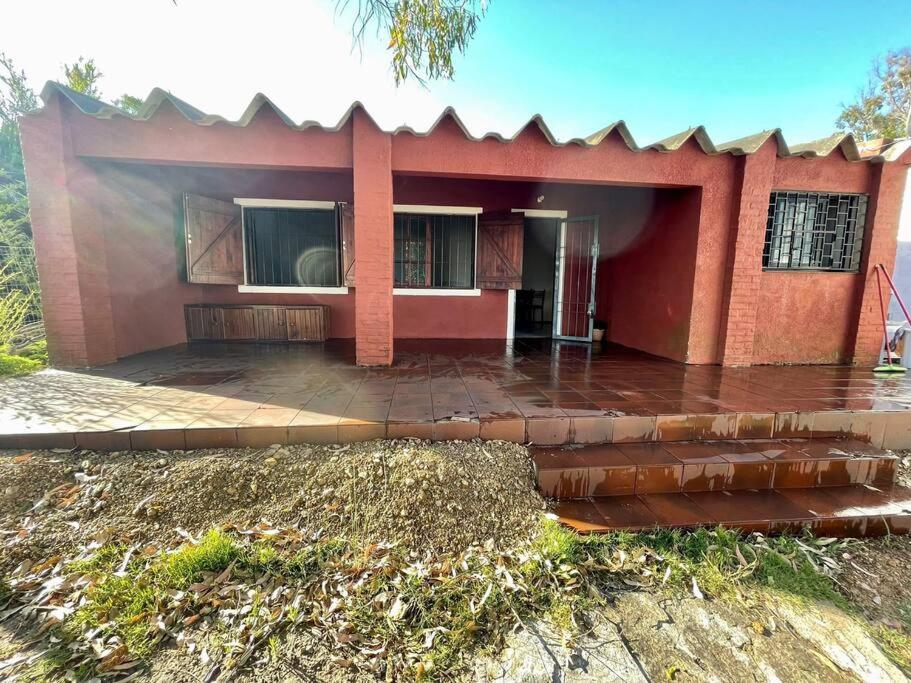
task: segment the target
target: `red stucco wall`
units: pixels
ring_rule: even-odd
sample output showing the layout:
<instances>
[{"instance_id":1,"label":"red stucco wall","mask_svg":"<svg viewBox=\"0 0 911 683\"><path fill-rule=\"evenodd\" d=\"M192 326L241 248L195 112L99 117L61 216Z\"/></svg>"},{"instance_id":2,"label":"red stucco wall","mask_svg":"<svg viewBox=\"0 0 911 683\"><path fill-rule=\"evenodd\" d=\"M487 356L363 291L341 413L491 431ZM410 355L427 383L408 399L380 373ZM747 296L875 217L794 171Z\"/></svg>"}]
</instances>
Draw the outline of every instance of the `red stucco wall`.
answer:
<instances>
[{"instance_id":1,"label":"red stucco wall","mask_svg":"<svg viewBox=\"0 0 911 683\"><path fill-rule=\"evenodd\" d=\"M853 331L849 316L860 275L844 273L827 273L773 272L761 273L757 310L761 313L756 316L753 346L753 364L803 363L841 363L850 361L853 342Z\"/></svg>"},{"instance_id":2,"label":"red stucco wall","mask_svg":"<svg viewBox=\"0 0 911 683\"><path fill-rule=\"evenodd\" d=\"M679 361L686 361L693 296L693 273L698 231L699 196L697 190L688 190L659 190L636 194L623 201L615 200L602 225L602 251L598 267L597 316L608 324L608 340Z\"/></svg>"},{"instance_id":3,"label":"red stucco wall","mask_svg":"<svg viewBox=\"0 0 911 683\"><path fill-rule=\"evenodd\" d=\"M604 255L598 314L611 320L611 339L692 363L713 363L747 356L749 327L753 327L752 362L815 362L825 358L866 363L876 355L874 264L892 265L900 200L908 158L887 165L848 161L839 149L824 158L773 158L772 189L863 192L871 198L861 272L856 276L763 274L755 237L737 242L759 210L742 210L744 197L758 207L764 191L733 154L705 154L693 138L673 152L632 152L615 131L594 147L552 144L534 123L513 140L470 141L450 118L428 135L381 133L361 109L340 130L293 130L266 106L245 126L192 124L167 103L149 120L99 119L83 114L58 95L40 112L23 121L22 134L50 351L54 361L66 365L107 362L118 356L183 340L182 304L195 301L285 301L272 295L239 295L233 287L194 287L179 281L179 232L172 209L181 191L224 197L252 196L353 201L364 214L359 251L373 273L364 282L380 289L335 297L289 296L290 302L325 301L332 307L332 336L354 336L375 362L389 362L392 334L411 338L425 333L488 337L505 333L505 296L501 291L463 299L393 298L388 288L391 203L467 204L486 208L551 208L601 216L606 246L632 232L634 239ZM99 166L99 160L133 163L130 172L123 166Z\"/></svg>"}]
</instances>

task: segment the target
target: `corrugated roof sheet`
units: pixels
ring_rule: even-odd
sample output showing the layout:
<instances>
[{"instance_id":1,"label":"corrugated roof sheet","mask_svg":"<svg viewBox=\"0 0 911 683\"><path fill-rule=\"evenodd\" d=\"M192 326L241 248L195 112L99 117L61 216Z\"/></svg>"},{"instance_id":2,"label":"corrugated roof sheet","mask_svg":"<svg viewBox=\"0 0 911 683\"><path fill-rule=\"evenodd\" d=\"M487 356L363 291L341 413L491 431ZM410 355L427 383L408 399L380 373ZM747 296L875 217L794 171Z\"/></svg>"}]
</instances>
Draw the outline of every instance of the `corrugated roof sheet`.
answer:
<instances>
[{"instance_id":1,"label":"corrugated roof sheet","mask_svg":"<svg viewBox=\"0 0 911 683\"><path fill-rule=\"evenodd\" d=\"M911 140L898 140L878 154L871 156L862 154L853 136L849 134L838 134L806 143L788 145L779 129L766 130L756 134L716 145L702 126L692 128L645 146L638 146L624 121L617 121L585 138L575 138L562 142L554 136L541 116L536 114L510 138L495 132L490 132L478 137L471 134L452 107L447 107L426 131L421 132L405 125L388 132L392 134L407 133L421 137L430 135L441 122L448 118L456 124L468 140L476 141L492 139L505 143L511 142L530 126L536 126L553 146L577 145L584 147L594 147L615 131L632 151L653 150L666 153L676 151L692 138L707 155L721 154L742 155L754 153L771 137L775 138L779 157L825 157L839 147L847 159L879 162L896 160L911 147ZM370 115L360 102L354 102L335 126L326 126L310 120L297 124L262 93L256 94L239 119L234 122L217 115L207 114L160 88L153 89L136 115L131 115L115 106L87 96L57 82L48 81L40 95L46 104L55 95L63 96L85 114L103 119L121 116L138 120L148 120L155 114L163 103L168 102L184 117L195 124L208 126L218 123L242 127L247 126L263 107L269 108L290 128L301 130L314 127L335 132L345 126L356 108Z\"/></svg>"}]
</instances>

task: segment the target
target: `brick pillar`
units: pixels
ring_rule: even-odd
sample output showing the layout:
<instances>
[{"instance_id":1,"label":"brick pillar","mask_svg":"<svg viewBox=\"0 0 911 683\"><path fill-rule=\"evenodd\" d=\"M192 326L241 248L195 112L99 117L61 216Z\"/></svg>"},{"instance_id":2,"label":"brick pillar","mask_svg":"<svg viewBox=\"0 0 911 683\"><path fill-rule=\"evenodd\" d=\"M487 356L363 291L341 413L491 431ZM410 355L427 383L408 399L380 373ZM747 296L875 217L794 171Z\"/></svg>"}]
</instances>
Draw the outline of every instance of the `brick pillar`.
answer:
<instances>
[{"instance_id":1,"label":"brick pillar","mask_svg":"<svg viewBox=\"0 0 911 683\"><path fill-rule=\"evenodd\" d=\"M884 341L874 268L876 264L883 264L891 276L894 271L898 225L907 168L898 162L874 165L865 225L864 241L856 299L858 306L856 316L857 321L852 364L866 366L876 364ZM883 288L883 299L887 307L890 290L887 282L881 276Z\"/></svg>"},{"instance_id":2,"label":"brick pillar","mask_svg":"<svg viewBox=\"0 0 911 683\"><path fill-rule=\"evenodd\" d=\"M353 120L353 192L354 198L356 353L358 365L390 365L393 357L393 210L391 159L391 136L382 132L362 109L356 109Z\"/></svg>"},{"instance_id":3,"label":"brick pillar","mask_svg":"<svg viewBox=\"0 0 911 683\"><path fill-rule=\"evenodd\" d=\"M747 366L752 364L757 307L762 269L762 255L777 152L775 141L771 138L755 153L741 157L738 181L734 188L733 231L728 252L727 275L722 310L720 355L723 366Z\"/></svg>"},{"instance_id":4,"label":"brick pillar","mask_svg":"<svg viewBox=\"0 0 911 683\"><path fill-rule=\"evenodd\" d=\"M26 169L32 228L35 245L50 360L54 365L68 367L99 365L117 360L102 217L103 193L96 173L84 162L73 155L65 113L58 95L40 112L21 121L21 137Z\"/></svg>"}]
</instances>

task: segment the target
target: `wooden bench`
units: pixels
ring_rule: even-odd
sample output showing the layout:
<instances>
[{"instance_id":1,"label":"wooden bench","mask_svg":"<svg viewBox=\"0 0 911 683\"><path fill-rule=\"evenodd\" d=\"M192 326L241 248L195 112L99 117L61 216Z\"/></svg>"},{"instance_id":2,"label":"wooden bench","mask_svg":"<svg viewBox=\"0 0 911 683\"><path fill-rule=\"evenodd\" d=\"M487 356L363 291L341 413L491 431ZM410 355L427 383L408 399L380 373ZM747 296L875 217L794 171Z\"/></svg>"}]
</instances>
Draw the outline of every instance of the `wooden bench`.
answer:
<instances>
[{"instance_id":1,"label":"wooden bench","mask_svg":"<svg viewBox=\"0 0 911 683\"><path fill-rule=\"evenodd\" d=\"M328 306L318 305L283 306L279 305L243 305L198 304L184 306L188 341L326 341L329 333L330 311Z\"/></svg>"}]
</instances>

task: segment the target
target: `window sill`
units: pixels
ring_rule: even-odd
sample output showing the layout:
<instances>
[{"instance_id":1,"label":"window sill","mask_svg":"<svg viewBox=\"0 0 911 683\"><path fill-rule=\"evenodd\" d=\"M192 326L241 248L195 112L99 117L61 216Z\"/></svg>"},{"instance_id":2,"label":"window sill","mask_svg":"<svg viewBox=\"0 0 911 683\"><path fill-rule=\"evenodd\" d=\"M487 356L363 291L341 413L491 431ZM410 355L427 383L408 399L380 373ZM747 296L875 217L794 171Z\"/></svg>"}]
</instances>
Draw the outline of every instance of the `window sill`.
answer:
<instances>
[{"instance_id":1,"label":"window sill","mask_svg":"<svg viewBox=\"0 0 911 683\"><path fill-rule=\"evenodd\" d=\"M761 272L768 273L815 274L831 274L854 275L859 274L859 270L841 270L831 269L809 268L775 268L763 267Z\"/></svg>"},{"instance_id":2,"label":"window sill","mask_svg":"<svg viewBox=\"0 0 911 683\"><path fill-rule=\"evenodd\" d=\"M284 294L318 294L343 295L349 293L349 287L319 287L297 286L276 286L254 285L238 285L238 293L261 293Z\"/></svg>"},{"instance_id":3,"label":"window sill","mask_svg":"<svg viewBox=\"0 0 911 683\"><path fill-rule=\"evenodd\" d=\"M398 296L441 296L464 297L478 297L481 293L481 289L456 289L434 288L393 288L393 295Z\"/></svg>"}]
</instances>

